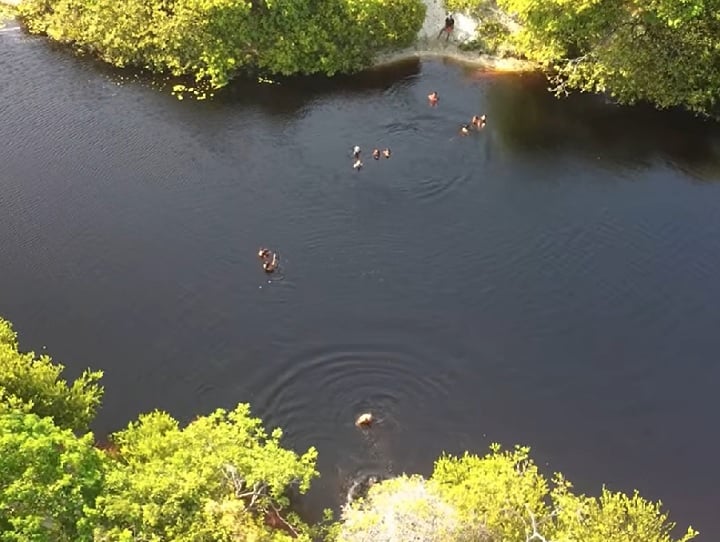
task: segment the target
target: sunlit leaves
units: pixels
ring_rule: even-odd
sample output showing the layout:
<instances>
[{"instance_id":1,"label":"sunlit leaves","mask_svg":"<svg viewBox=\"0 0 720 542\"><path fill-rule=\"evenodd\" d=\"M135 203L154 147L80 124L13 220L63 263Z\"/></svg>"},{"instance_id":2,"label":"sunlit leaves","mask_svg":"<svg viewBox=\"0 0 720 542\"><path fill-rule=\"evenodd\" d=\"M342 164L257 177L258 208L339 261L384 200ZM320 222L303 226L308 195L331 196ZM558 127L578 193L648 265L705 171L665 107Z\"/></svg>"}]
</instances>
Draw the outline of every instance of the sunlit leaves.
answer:
<instances>
[{"instance_id":1,"label":"sunlit leaves","mask_svg":"<svg viewBox=\"0 0 720 542\"><path fill-rule=\"evenodd\" d=\"M0 396L4 403L12 403L16 407L33 412L39 415L52 417L58 426L78 431L85 431L94 416L101 400L103 391L98 383L102 376L102 371L86 371L76 380L70 384L61 378L64 366L53 363L50 357L46 355L36 356L33 352L19 353L16 337L9 322L0 318Z\"/></svg>"},{"instance_id":2,"label":"sunlit leaves","mask_svg":"<svg viewBox=\"0 0 720 542\"><path fill-rule=\"evenodd\" d=\"M11 410L0 413L0 540L4 542L80 542L92 540L93 527L88 515L101 488L106 459L102 453L93 447L92 434L77 438L70 430L57 428L50 418L41 418L36 415Z\"/></svg>"},{"instance_id":3,"label":"sunlit leaves","mask_svg":"<svg viewBox=\"0 0 720 542\"><path fill-rule=\"evenodd\" d=\"M19 11L30 31L46 34L56 40L74 44L117 66L132 65L155 72L193 76L198 84L207 84L211 90L221 87L241 71L259 71L265 74L331 74L356 71L370 64L374 55L388 48L405 46L411 43L424 20L425 6L421 0L265 0L123 0L26 0Z\"/></svg>"},{"instance_id":4,"label":"sunlit leaves","mask_svg":"<svg viewBox=\"0 0 720 542\"><path fill-rule=\"evenodd\" d=\"M624 104L646 99L659 107L681 106L696 112L715 114L720 92L720 0L618 0L601 2L597 0L499 0L498 5L516 16L523 28L514 36L516 49L553 72L558 91L563 92L567 89L606 93Z\"/></svg>"},{"instance_id":5,"label":"sunlit leaves","mask_svg":"<svg viewBox=\"0 0 720 542\"><path fill-rule=\"evenodd\" d=\"M207 416L199 417L184 428L168 415L159 411L144 416L113 437L116 461L108 474L104 493L98 500L100 540L123 540L127 533L137 533L144 540L187 542L211 542L282 539L282 532L265 527L265 514L279 514L288 505L287 490L293 485L301 494L308 490L311 479L317 474L314 468L317 452L312 448L301 456L280 446L280 430L267 435L258 419L250 417L248 405L240 405L231 412L218 410ZM307 533L307 527L295 518L285 519L298 533Z\"/></svg>"},{"instance_id":6,"label":"sunlit leaves","mask_svg":"<svg viewBox=\"0 0 720 542\"><path fill-rule=\"evenodd\" d=\"M366 499L352 504L345 509L338 530L337 542L408 542L417 540L459 542L481 541L494 542L556 541L563 542L688 542L698 534L690 528L678 540L670 534L674 527L659 504L645 500L636 493L630 496L604 489L599 497L576 495L571 490L571 484L558 474L550 483L529 457L529 448L518 447L511 451L502 451L498 445L493 445L490 453L483 457L466 454L461 457L445 456L438 460L430 480L402 477L382 482L371 487Z\"/></svg>"}]
</instances>

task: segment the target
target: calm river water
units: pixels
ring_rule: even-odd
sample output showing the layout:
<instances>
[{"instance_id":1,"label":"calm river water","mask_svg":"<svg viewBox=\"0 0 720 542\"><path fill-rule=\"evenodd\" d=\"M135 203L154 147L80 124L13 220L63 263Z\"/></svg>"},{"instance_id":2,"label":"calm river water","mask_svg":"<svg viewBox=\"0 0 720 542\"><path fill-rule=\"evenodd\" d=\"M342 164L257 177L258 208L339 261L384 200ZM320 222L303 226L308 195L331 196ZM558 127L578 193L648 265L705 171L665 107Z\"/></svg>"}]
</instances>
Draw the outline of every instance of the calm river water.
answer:
<instances>
[{"instance_id":1,"label":"calm river water","mask_svg":"<svg viewBox=\"0 0 720 542\"><path fill-rule=\"evenodd\" d=\"M239 84L210 102L179 101L153 87L11 29L0 33L0 312L15 323L25 348L47 349L74 375L87 366L105 370L106 397L94 430L101 434L118 429L143 410L166 409L181 419L247 401L269 426L283 426L288 446L318 446L322 473L305 505L310 512L340 503L350 480L364 473L428 472L440 452L485 451L491 442L530 444L545 470L562 470L583 491L598 492L602 483L664 501L680 525L694 524L704 541L719 540L720 475L717 388L720 377L720 127L682 115L616 107L590 95L557 102L536 77L495 75L441 61L411 62L333 83ZM351 169L350 149L356 144L366 148L390 146L393 158L376 162L367 155L361 172ZM254 253L261 244L279 250L282 272L269 282ZM483 132L459 138L457 127L475 113L487 113L489 122ZM369 409L381 420L368 435L355 430L353 417ZM440 92L440 106L429 108L425 97L431 89Z\"/></svg>"}]
</instances>

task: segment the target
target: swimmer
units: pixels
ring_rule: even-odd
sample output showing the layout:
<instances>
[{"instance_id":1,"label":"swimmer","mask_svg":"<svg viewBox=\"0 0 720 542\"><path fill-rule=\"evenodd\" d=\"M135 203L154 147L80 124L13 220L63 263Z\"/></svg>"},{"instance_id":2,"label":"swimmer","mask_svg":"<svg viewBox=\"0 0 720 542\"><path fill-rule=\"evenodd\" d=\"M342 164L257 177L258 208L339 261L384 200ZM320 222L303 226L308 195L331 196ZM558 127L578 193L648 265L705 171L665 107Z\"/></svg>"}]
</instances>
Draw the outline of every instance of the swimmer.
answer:
<instances>
[{"instance_id":1,"label":"swimmer","mask_svg":"<svg viewBox=\"0 0 720 542\"><path fill-rule=\"evenodd\" d=\"M480 118L480 120L483 127L486 123L487 118L485 114L483 114Z\"/></svg>"},{"instance_id":2,"label":"swimmer","mask_svg":"<svg viewBox=\"0 0 720 542\"><path fill-rule=\"evenodd\" d=\"M356 419L355 424L358 427L367 427L371 425L374 421L373 417L371 413L363 413Z\"/></svg>"},{"instance_id":3,"label":"swimmer","mask_svg":"<svg viewBox=\"0 0 720 542\"><path fill-rule=\"evenodd\" d=\"M272 253L269 249L265 248L261 248L258 252L258 257L262 260L266 260L270 258Z\"/></svg>"},{"instance_id":4,"label":"swimmer","mask_svg":"<svg viewBox=\"0 0 720 542\"><path fill-rule=\"evenodd\" d=\"M389 148L385 148L382 152L382 155L387 159L389 159L391 155L391 152Z\"/></svg>"},{"instance_id":5,"label":"swimmer","mask_svg":"<svg viewBox=\"0 0 720 542\"><path fill-rule=\"evenodd\" d=\"M428 98L430 105L435 105L439 102L439 97L438 92L434 91L428 95Z\"/></svg>"},{"instance_id":6,"label":"swimmer","mask_svg":"<svg viewBox=\"0 0 720 542\"><path fill-rule=\"evenodd\" d=\"M362 161L358 158L357 158L354 163L353 166L354 169L359 170L363 167L363 165Z\"/></svg>"},{"instance_id":7,"label":"swimmer","mask_svg":"<svg viewBox=\"0 0 720 542\"><path fill-rule=\"evenodd\" d=\"M372 152L372 156L375 160L379 160L380 156L380 152L379 149L375 148Z\"/></svg>"},{"instance_id":8,"label":"swimmer","mask_svg":"<svg viewBox=\"0 0 720 542\"><path fill-rule=\"evenodd\" d=\"M353 157L357 160L359 160L361 152L361 151L360 147L356 145L353 149Z\"/></svg>"},{"instance_id":9,"label":"swimmer","mask_svg":"<svg viewBox=\"0 0 720 542\"><path fill-rule=\"evenodd\" d=\"M263 268L266 273L272 273L277 269L278 265L278 261L277 254L273 253L272 260L265 260L263 263Z\"/></svg>"},{"instance_id":10,"label":"swimmer","mask_svg":"<svg viewBox=\"0 0 720 542\"><path fill-rule=\"evenodd\" d=\"M481 117L474 115L471 120L471 125L479 128L481 125Z\"/></svg>"},{"instance_id":11,"label":"swimmer","mask_svg":"<svg viewBox=\"0 0 720 542\"><path fill-rule=\"evenodd\" d=\"M460 134L464 136L467 135L469 135L470 131L470 125L466 124L462 125L460 130Z\"/></svg>"}]
</instances>

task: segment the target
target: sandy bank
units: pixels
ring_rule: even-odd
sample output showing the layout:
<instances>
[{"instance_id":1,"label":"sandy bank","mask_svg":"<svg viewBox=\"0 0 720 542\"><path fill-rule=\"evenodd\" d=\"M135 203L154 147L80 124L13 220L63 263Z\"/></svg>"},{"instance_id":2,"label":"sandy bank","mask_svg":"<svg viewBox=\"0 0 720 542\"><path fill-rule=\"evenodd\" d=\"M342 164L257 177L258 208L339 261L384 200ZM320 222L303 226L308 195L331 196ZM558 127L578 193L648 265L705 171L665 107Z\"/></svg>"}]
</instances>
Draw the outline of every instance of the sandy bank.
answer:
<instances>
[{"instance_id":1,"label":"sandy bank","mask_svg":"<svg viewBox=\"0 0 720 542\"><path fill-rule=\"evenodd\" d=\"M537 69L535 63L515 58L504 58L480 53L476 51L464 51L458 46L474 37L479 21L460 13L454 13L455 29L450 39L446 41L445 34L438 39L438 33L444 25L446 13L443 0L423 0L427 9L424 23L418 34L417 39L414 45L406 49L391 52L377 56L374 65L379 66L390 64L411 58L448 58L462 63L466 63L496 71L518 72L525 71L533 71Z\"/></svg>"}]
</instances>

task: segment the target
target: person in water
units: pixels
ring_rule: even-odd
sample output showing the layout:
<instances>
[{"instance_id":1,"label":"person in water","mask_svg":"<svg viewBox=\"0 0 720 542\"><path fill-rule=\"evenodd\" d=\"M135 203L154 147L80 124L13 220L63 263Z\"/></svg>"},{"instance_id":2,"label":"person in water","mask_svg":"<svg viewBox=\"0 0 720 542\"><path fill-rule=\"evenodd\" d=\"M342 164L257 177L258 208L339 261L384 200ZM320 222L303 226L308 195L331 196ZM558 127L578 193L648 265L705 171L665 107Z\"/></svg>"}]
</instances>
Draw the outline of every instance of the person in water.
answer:
<instances>
[{"instance_id":1,"label":"person in water","mask_svg":"<svg viewBox=\"0 0 720 542\"><path fill-rule=\"evenodd\" d=\"M266 248L260 248L258 252L258 257L262 260L268 260L271 258L272 254L270 250Z\"/></svg>"},{"instance_id":2,"label":"person in water","mask_svg":"<svg viewBox=\"0 0 720 542\"><path fill-rule=\"evenodd\" d=\"M363 165L362 161L358 158L357 158L354 163L353 166L354 169L359 170L363 167Z\"/></svg>"},{"instance_id":3,"label":"person in water","mask_svg":"<svg viewBox=\"0 0 720 542\"><path fill-rule=\"evenodd\" d=\"M438 102L439 98L438 92L434 91L428 95L429 104L435 106Z\"/></svg>"},{"instance_id":4,"label":"person in water","mask_svg":"<svg viewBox=\"0 0 720 542\"><path fill-rule=\"evenodd\" d=\"M385 148L382 152L382 155L387 159L389 159L391 155L391 152L389 148Z\"/></svg>"},{"instance_id":5,"label":"person in water","mask_svg":"<svg viewBox=\"0 0 720 542\"><path fill-rule=\"evenodd\" d=\"M361 151L360 147L356 145L353 149L353 156L355 160L359 160L361 152Z\"/></svg>"},{"instance_id":6,"label":"person in water","mask_svg":"<svg viewBox=\"0 0 720 542\"><path fill-rule=\"evenodd\" d=\"M372 156L375 160L379 160L380 156L380 152L379 149L375 148L372 152Z\"/></svg>"},{"instance_id":7,"label":"person in water","mask_svg":"<svg viewBox=\"0 0 720 542\"><path fill-rule=\"evenodd\" d=\"M272 259L268 259L264 260L263 264L263 268L266 273L273 273L277 269L278 265L278 261L277 254L273 252Z\"/></svg>"},{"instance_id":8,"label":"person in water","mask_svg":"<svg viewBox=\"0 0 720 542\"><path fill-rule=\"evenodd\" d=\"M481 117L476 115L474 115L471 120L471 125L475 127L480 128L482 123L481 121Z\"/></svg>"},{"instance_id":9,"label":"person in water","mask_svg":"<svg viewBox=\"0 0 720 542\"><path fill-rule=\"evenodd\" d=\"M465 124L461 126L460 133L461 135L465 136L470 134L470 126L469 124Z\"/></svg>"},{"instance_id":10,"label":"person in water","mask_svg":"<svg viewBox=\"0 0 720 542\"><path fill-rule=\"evenodd\" d=\"M445 20L445 25L440 31L438 35L439 40L442 35L444 31L446 34L446 41L448 41L451 34L454 29L455 22L453 17L451 13L448 13Z\"/></svg>"}]
</instances>

